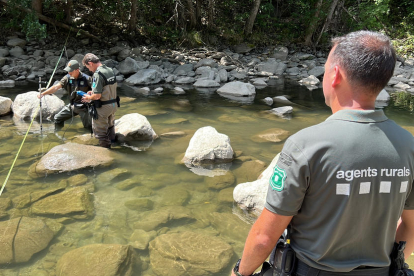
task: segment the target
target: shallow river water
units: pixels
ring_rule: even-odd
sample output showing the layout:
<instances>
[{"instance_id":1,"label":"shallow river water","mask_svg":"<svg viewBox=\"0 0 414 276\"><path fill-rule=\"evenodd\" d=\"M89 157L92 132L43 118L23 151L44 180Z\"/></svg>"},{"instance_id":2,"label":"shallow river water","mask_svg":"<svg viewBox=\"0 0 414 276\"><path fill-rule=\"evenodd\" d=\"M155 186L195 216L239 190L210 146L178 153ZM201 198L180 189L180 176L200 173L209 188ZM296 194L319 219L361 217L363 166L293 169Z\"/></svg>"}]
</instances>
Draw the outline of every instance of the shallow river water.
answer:
<instances>
[{"instance_id":1,"label":"shallow river water","mask_svg":"<svg viewBox=\"0 0 414 276\"><path fill-rule=\"evenodd\" d=\"M141 93L124 85L118 88L118 93L121 97L121 107L116 114L117 118L130 113L138 113L146 116L157 135L174 131L183 131L186 135L158 138L144 150L139 151L132 147L117 145L112 149L116 154L116 160L109 168L84 170L75 172L51 175L38 179L32 179L27 174L29 167L54 146L70 141L76 135L87 134L78 116L71 122L67 121L64 128L55 135L52 122L44 122L42 136L38 131L38 125L34 124L33 129L29 133L1 197L13 199L24 194L49 188L72 176L83 174L89 179L86 184L91 190L94 206L94 216L88 220L60 217L46 217L62 226L47 248L33 256L30 261L22 264L0 266L0 276L35 275L56 275L56 264L62 255L76 248L95 243L114 244L133 244L134 225L151 217L164 215L170 212L165 222L157 224L153 229L147 229L149 240L166 233L179 233L188 231L219 238L232 247L235 254L221 271L209 275L215 276L228 275L236 260L241 256L245 239L251 225L248 220L236 215L237 209L232 200L232 190L239 183L256 180L260 173L281 149L284 143L258 142L252 136L268 129L279 128L294 133L306 127L324 121L331 113L329 108L325 106L321 89L310 91L304 87L287 83L283 80L271 80L268 87L256 90L256 97L253 103L240 103L221 97L215 91L187 89L185 95L174 95L167 86L161 95ZM237 157L231 164L230 171L234 176L234 182L224 187L212 186L210 177L197 175L180 162L195 131L203 126L212 126L220 133L228 135ZM11 116L0 117L0 182L4 182L30 123L15 122ZM263 103L262 98L287 95L293 103L293 116L288 120L266 112L271 108ZM413 114L407 110L396 107L392 102L385 109L386 115L414 133ZM153 269L149 250L145 243L135 250L142 260L142 265L133 275L157 275ZM36 90L37 84L25 85L0 89L0 95L14 99L17 94ZM25 209L10 208L1 221L27 214ZM149 204L137 206L129 203L138 198L148 199ZM203 254L215 248L204 248L197 254ZM131 180L127 186L123 185L127 179Z\"/></svg>"}]
</instances>

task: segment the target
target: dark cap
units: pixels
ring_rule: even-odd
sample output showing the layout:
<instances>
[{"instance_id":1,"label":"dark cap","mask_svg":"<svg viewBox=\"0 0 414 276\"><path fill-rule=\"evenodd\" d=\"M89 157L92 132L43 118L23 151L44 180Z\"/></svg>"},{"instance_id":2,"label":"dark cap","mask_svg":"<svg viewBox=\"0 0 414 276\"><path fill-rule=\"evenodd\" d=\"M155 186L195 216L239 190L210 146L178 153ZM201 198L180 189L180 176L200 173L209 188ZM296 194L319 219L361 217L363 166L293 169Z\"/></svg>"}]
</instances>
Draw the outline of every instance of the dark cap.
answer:
<instances>
[{"instance_id":1,"label":"dark cap","mask_svg":"<svg viewBox=\"0 0 414 276\"><path fill-rule=\"evenodd\" d=\"M79 64L77 60L70 60L66 68L64 68L65 71L70 72L75 71L73 70L79 69L80 65L79 67Z\"/></svg>"}]
</instances>

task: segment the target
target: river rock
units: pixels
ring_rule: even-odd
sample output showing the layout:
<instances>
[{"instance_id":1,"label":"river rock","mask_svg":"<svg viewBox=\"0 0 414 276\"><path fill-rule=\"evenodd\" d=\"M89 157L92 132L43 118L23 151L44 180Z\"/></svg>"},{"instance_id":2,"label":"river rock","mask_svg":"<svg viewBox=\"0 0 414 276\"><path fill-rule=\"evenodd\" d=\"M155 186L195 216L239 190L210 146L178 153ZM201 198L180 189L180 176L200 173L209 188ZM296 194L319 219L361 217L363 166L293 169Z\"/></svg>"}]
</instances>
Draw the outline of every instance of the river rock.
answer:
<instances>
[{"instance_id":1,"label":"river rock","mask_svg":"<svg viewBox=\"0 0 414 276\"><path fill-rule=\"evenodd\" d=\"M299 83L306 85L316 85L320 83L319 79L314 76L315 75L311 75L308 77L300 80Z\"/></svg>"},{"instance_id":2,"label":"river rock","mask_svg":"<svg viewBox=\"0 0 414 276\"><path fill-rule=\"evenodd\" d=\"M212 189L219 190L229 187L233 185L235 181L235 177L233 173L232 172L228 172L224 175L211 177L206 177L204 181L208 188Z\"/></svg>"},{"instance_id":3,"label":"river rock","mask_svg":"<svg viewBox=\"0 0 414 276\"><path fill-rule=\"evenodd\" d=\"M272 57L279 60L284 61L286 60L289 51L287 47L281 46L280 47L276 47L273 53Z\"/></svg>"},{"instance_id":4,"label":"river rock","mask_svg":"<svg viewBox=\"0 0 414 276\"><path fill-rule=\"evenodd\" d=\"M38 177L42 177L48 174L55 173L62 173L87 168L93 168L101 166L108 166L113 162L113 158L111 154L111 151L105 148L72 143L67 143L55 147L47 153L37 162L29 168L29 175L34 178Z\"/></svg>"},{"instance_id":5,"label":"river rock","mask_svg":"<svg viewBox=\"0 0 414 276\"><path fill-rule=\"evenodd\" d=\"M263 72L266 76L266 73L272 75L282 75L285 71L288 65L282 62L277 62L275 58L269 58L266 62L260 63L256 66L256 68L258 72Z\"/></svg>"},{"instance_id":6,"label":"river rock","mask_svg":"<svg viewBox=\"0 0 414 276\"><path fill-rule=\"evenodd\" d=\"M191 139L182 161L188 165L195 165L206 162L232 162L234 153L230 144L230 140L228 136L224 134L218 133L216 129L210 126L206 126L197 130L194 135Z\"/></svg>"},{"instance_id":7,"label":"river rock","mask_svg":"<svg viewBox=\"0 0 414 276\"><path fill-rule=\"evenodd\" d=\"M134 74L125 80L125 83L131 85L141 85L156 84L160 82L162 78L162 74L158 70L152 69L143 69Z\"/></svg>"},{"instance_id":8,"label":"river rock","mask_svg":"<svg viewBox=\"0 0 414 276\"><path fill-rule=\"evenodd\" d=\"M134 230L133 234L131 235L129 239L130 245L136 249L142 250L146 250L148 248L149 242L157 235L156 231L152 231L148 232L141 229L136 229L138 230Z\"/></svg>"},{"instance_id":9,"label":"river rock","mask_svg":"<svg viewBox=\"0 0 414 276\"><path fill-rule=\"evenodd\" d=\"M20 58L24 53L24 51L21 47L17 46L16 46L9 50L9 53L12 58L13 57Z\"/></svg>"},{"instance_id":10,"label":"river rock","mask_svg":"<svg viewBox=\"0 0 414 276\"><path fill-rule=\"evenodd\" d=\"M0 87L14 87L15 85L15 81L13 80L6 80L4 81L0 81Z\"/></svg>"},{"instance_id":11,"label":"river rock","mask_svg":"<svg viewBox=\"0 0 414 276\"><path fill-rule=\"evenodd\" d=\"M193 67L197 69L198 68L204 66L208 66L214 68L218 67L218 65L215 60L210 58L205 58L207 59L203 59L198 62L198 63Z\"/></svg>"},{"instance_id":12,"label":"river rock","mask_svg":"<svg viewBox=\"0 0 414 276\"><path fill-rule=\"evenodd\" d=\"M150 249L150 258L152 269L156 275L163 276L185 276L189 275L194 276L212 275L221 271L229 265L233 254L233 247L218 237L192 232L176 233L166 234L159 236L150 242L149 251Z\"/></svg>"},{"instance_id":13,"label":"river rock","mask_svg":"<svg viewBox=\"0 0 414 276\"><path fill-rule=\"evenodd\" d=\"M16 119L24 120L25 119L32 119L36 115L35 119L39 120L40 116L40 112L37 112L40 102L38 98L39 92L32 91L30 92L24 93L17 95L12 105L12 110ZM41 98L43 102L42 107L42 119L50 120L53 121L54 115L58 113L65 105L63 101L54 95L49 95Z\"/></svg>"},{"instance_id":14,"label":"river rock","mask_svg":"<svg viewBox=\"0 0 414 276\"><path fill-rule=\"evenodd\" d=\"M253 96L256 94L254 85L251 84L238 81L234 81L226 84L219 88L217 91L218 94L225 97L228 95L230 96L245 97Z\"/></svg>"},{"instance_id":15,"label":"river rock","mask_svg":"<svg viewBox=\"0 0 414 276\"><path fill-rule=\"evenodd\" d=\"M203 88L217 87L221 85L217 82L213 80L202 79L198 79L193 85L196 87Z\"/></svg>"},{"instance_id":16,"label":"river rock","mask_svg":"<svg viewBox=\"0 0 414 276\"><path fill-rule=\"evenodd\" d=\"M235 188L233 192L233 197L237 205L243 210L250 213L251 216L255 217L259 216L263 209L266 201L266 197L269 185L269 180L273 173L274 167L278 160L280 154L278 154L272 161L270 165L263 171L256 181L238 184Z\"/></svg>"},{"instance_id":17,"label":"river rock","mask_svg":"<svg viewBox=\"0 0 414 276\"><path fill-rule=\"evenodd\" d=\"M53 231L41 220L37 218L20 217L9 220L0 222L0 245L1 249L0 260L0 264L23 263L29 261L34 254L41 251L46 248L53 237Z\"/></svg>"},{"instance_id":18,"label":"river rock","mask_svg":"<svg viewBox=\"0 0 414 276\"><path fill-rule=\"evenodd\" d=\"M61 257L57 263L56 268L56 276L78 276L82 275L95 276L128 276L137 275L136 271L140 270L141 263L140 259L136 254L130 245L112 244L91 244L73 250L68 252Z\"/></svg>"},{"instance_id":19,"label":"river rock","mask_svg":"<svg viewBox=\"0 0 414 276\"><path fill-rule=\"evenodd\" d=\"M268 129L257 134L252 137L251 138L252 141L261 143L262 142L280 142L286 139L289 135L289 131L277 128L271 128L273 129Z\"/></svg>"},{"instance_id":20,"label":"river rock","mask_svg":"<svg viewBox=\"0 0 414 276\"><path fill-rule=\"evenodd\" d=\"M384 89L382 89L378 96L377 95L376 102L382 102L386 103L389 102L390 98L390 96L388 92Z\"/></svg>"},{"instance_id":21,"label":"river rock","mask_svg":"<svg viewBox=\"0 0 414 276\"><path fill-rule=\"evenodd\" d=\"M34 203L31 207L31 213L39 215L67 216L81 219L88 218L92 217L93 213L93 204L90 197L89 193L87 189L83 187L74 187L76 188L71 188L61 193L49 196Z\"/></svg>"},{"instance_id":22,"label":"river rock","mask_svg":"<svg viewBox=\"0 0 414 276\"><path fill-rule=\"evenodd\" d=\"M156 229L169 223L175 223L180 221L184 223L189 223L195 220L191 215L191 211L186 208L181 206L170 206L172 207L167 207L159 209L154 210L147 214L138 221L134 223L133 228L136 229L142 229L146 231L151 231Z\"/></svg>"},{"instance_id":23,"label":"river rock","mask_svg":"<svg viewBox=\"0 0 414 276\"><path fill-rule=\"evenodd\" d=\"M307 72L309 73L307 74L315 76L316 77L322 76L324 74L325 70L323 66L317 66Z\"/></svg>"},{"instance_id":24,"label":"river rock","mask_svg":"<svg viewBox=\"0 0 414 276\"><path fill-rule=\"evenodd\" d=\"M118 68L119 72L124 75L128 75L133 74L139 71L140 70L145 69L149 67L149 62L147 61L141 61L139 62L130 57L126 57L123 61L119 63Z\"/></svg>"},{"instance_id":25,"label":"river rock","mask_svg":"<svg viewBox=\"0 0 414 276\"><path fill-rule=\"evenodd\" d=\"M7 41L7 46L12 47L18 46L20 47L24 47L27 43L27 41L19 38L13 38Z\"/></svg>"},{"instance_id":26,"label":"river rock","mask_svg":"<svg viewBox=\"0 0 414 276\"><path fill-rule=\"evenodd\" d=\"M0 96L0 116L5 115L12 112L11 105L12 107L12 100L9 98Z\"/></svg>"},{"instance_id":27,"label":"river rock","mask_svg":"<svg viewBox=\"0 0 414 276\"><path fill-rule=\"evenodd\" d=\"M195 82L196 80L192 77L185 77L183 78L179 78L176 80L175 81L176 84L191 84Z\"/></svg>"},{"instance_id":28,"label":"river rock","mask_svg":"<svg viewBox=\"0 0 414 276\"><path fill-rule=\"evenodd\" d=\"M115 121L115 130L119 141L123 142L124 141L137 141L153 140L157 138L158 136L152 128L151 125L145 116L137 113L128 114L123 116L118 120Z\"/></svg>"},{"instance_id":29,"label":"river rock","mask_svg":"<svg viewBox=\"0 0 414 276\"><path fill-rule=\"evenodd\" d=\"M289 106L282 106L284 107L279 107L271 109L270 112L278 116L283 117L284 117L292 113L293 111L293 107Z\"/></svg>"},{"instance_id":30,"label":"river rock","mask_svg":"<svg viewBox=\"0 0 414 276\"><path fill-rule=\"evenodd\" d=\"M9 50L6 48L0 48L0 57L5 57L9 55Z\"/></svg>"}]
</instances>

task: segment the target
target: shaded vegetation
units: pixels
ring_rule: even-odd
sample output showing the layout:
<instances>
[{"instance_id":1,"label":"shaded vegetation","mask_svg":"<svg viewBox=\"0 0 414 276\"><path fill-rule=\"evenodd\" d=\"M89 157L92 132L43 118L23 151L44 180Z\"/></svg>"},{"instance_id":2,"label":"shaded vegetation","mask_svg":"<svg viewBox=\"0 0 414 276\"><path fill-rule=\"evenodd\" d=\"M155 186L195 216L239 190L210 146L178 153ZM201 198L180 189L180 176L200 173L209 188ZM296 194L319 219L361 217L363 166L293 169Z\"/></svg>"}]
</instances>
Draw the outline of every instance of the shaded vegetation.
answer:
<instances>
[{"instance_id":1,"label":"shaded vegetation","mask_svg":"<svg viewBox=\"0 0 414 276\"><path fill-rule=\"evenodd\" d=\"M100 0L33 0L0 0L0 11L3 19L0 23L3 29L23 32L29 40L43 38L49 33L64 32L52 24L37 20L38 13L73 27L79 28L105 40L110 40L110 35L116 35L136 44L153 43L167 47L233 44L245 42L258 46L273 44L305 44L314 49L328 45L331 37L343 34L355 30L366 29L384 32L395 40L396 46L400 55L411 56L413 52L414 38L414 2L410 0L292 0L288 1L276 0L245 0L241 1L231 0L114 0L110 1ZM246 31L249 18L254 15L252 31ZM32 12L23 11L16 6L32 9ZM259 7L255 13L255 5Z\"/></svg>"}]
</instances>

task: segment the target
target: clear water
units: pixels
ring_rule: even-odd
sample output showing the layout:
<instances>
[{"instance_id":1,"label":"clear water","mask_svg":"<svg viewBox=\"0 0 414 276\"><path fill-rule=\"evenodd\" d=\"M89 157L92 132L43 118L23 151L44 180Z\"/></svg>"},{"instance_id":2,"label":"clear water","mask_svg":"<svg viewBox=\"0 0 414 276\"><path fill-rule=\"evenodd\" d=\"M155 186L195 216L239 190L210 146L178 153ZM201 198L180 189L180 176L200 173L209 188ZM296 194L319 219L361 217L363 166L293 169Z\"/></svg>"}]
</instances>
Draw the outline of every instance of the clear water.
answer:
<instances>
[{"instance_id":1,"label":"clear water","mask_svg":"<svg viewBox=\"0 0 414 276\"><path fill-rule=\"evenodd\" d=\"M211 91L187 89L185 95L174 95L167 85L161 95L145 95L125 86L121 86L118 93L121 97L121 107L116 114L117 118L129 113L139 113L145 115L158 135L174 131L184 131L185 136L156 139L146 151L135 151L128 147L117 146L113 149L117 154L116 160L110 168L95 170L89 169L76 172L52 175L39 179L32 179L27 174L28 168L52 147L64 142L53 133L53 124L44 121L42 137L36 129L39 125L34 125L25 142L2 197L14 198L20 195L56 186L60 181L77 174L86 174L89 183L94 185L93 197L95 214L92 219L85 220L50 218L65 225L45 250L35 255L28 263L0 266L0 275L55 275L55 264L64 253L87 244L106 243L128 244L129 238L134 231L134 224L159 211L169 207L183 206L184 210L190 211L192 220L174 220L156 227L154 236L170 232L192 231L222 238L233 247L235 253L229 266L213 276L228 275L235 261L241 256L245 239L251 225L234 214L235 208L232 198L232 189L239 183L255 180L261 172L281 149L284 143L258 143L251 139L255 134L271 128L281 128L292 134L306 127L322 122L331 114L329 108L325 106L321 89L310 91L304 87L274 79L267 88L256 90L257 94L253 103L245 104L228 100ZM184 165L179 163L195 130L205 126L212 126L219 132L229 136L233 148L239 156L233 161L230 169L237 180L229 187L219 190L208 187L208 177L196 175ZM0 181L4 182L30 123L15 123L11 116L0 117L1 142L0 147ZM270 108L261 99L288 94L293 104L294 111L291 120L280 118L267 112ZM413 114L406 110L394 107L392 103L385 110L387 116L403 126L413 129L412 118ZM68 120L65 126L58 134L65 137L67 142L76 135L87 133L82 127L81 120L77 116L72 123ZM10 88L0 88L0 95L14 99L17 94L36 90L37 84L27 84ZM152 210L132 210L124 205L127 201L141 197L149 198L153 203ZM137 275L155 275L151 268L149 250L136 250L144 263ZM129 190L119 190L116 185L126 179L133 179L136 186ZM25 210L11 208L4 220L27 214ZM115 169L122 169L123 173L108 181L104 173ZM253 163L254 159L262 162Z\"/></svg>"}]
</instances>

